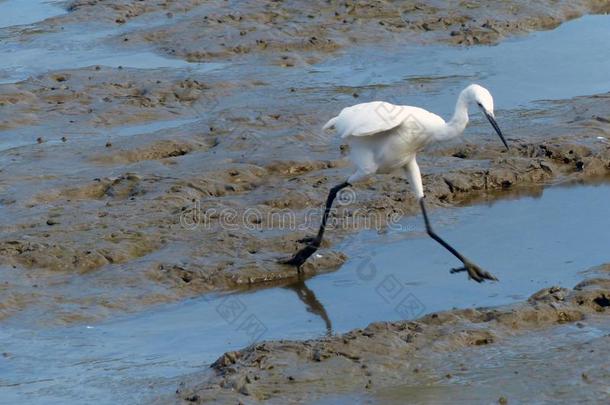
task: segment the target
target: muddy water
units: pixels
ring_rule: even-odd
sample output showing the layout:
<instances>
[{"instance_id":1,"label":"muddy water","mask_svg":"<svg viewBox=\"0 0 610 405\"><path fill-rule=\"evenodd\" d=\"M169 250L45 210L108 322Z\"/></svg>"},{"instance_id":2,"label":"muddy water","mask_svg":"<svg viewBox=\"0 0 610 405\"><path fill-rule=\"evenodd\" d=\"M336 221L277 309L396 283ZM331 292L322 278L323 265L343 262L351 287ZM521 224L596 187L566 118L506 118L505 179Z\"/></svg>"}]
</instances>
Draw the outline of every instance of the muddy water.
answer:
<instances>
[{"instance_id":1,"label":"muddy water","mask_svg":"<svg viewBox=\"0 0 610 405\"><path fill-rule=\"evenodd\" d=\"M196 73L204 73L224 68L222 75L244 74L244 67L252 75L281 77L314 90L323 87L362 87L409 86L413 90L401 96L392 90L394 101L426 106L445 114L451 112L455 95L463 88L465 82L474 81L483 82L498 95L495 102L499 108L510 108L543 99L564 99L580 95L595 94L607 91L610 87L610 79L604 74L610 67L610 49L605 39L610 35L609 16L583 16L563 24L555 30L535 33L521 38L511 39L494 46L460 48L445 46L425 46L388 44L384 46L353 48L349 52L312 66L305 76L300 69L231 65L219 62L205 63L191 63L158 55L148 50L121 50L104 41L139 27L135 22L113 30L104 25L73 25L42 35L33 33L24 40L16 41L9 35L0 47L8 56L0 62L0 82L12 82L47 71L96 65L132 67L146 69L164 68L183 69ZM368 63L371 60L384 60L383 64Z\"/></svg>"},{"instance_id":2,"label":"muddy water","mask_svg":"<svg viewBox=\"0 0 610 405\"><path fill-rule=\"evenodd\" d=\"M540 287L555 284L572 286L581 278L577 271L609 261L602 241L607 240L609 186L548 189L542 196L456 210L435 211L433 218L439 231L474 260L500 277L501 283L480 286L466 280L466 276L447 274L456 261L423 235L419 217L404 223L404 230L381 235L362 233L341 248L352 258L341 270L294 285L227 295L215 295L152 309L143 313L98 324L33 329L24 317L3 322L0 332L4 357L0 358L0 388L3 401L27 400L36 403L62 403L69 399L137 402L176 390L174 378L203 368L226 350L242 347L254 339L305 338L361 327L373 321L412 318L431 311L475 305L494 305L522 300ZM610 54L607 50L608 16L582 18L550 31L508 41L497 46L459 49L440 46L398 48L393 45L352 49L322 63L295 69L240 63L192 63L161 56L144 47L117 50L111 39L140 27L137 22L110 29L106 25L70 26L48 32L34 32L16 40L11 28L2 32L1 52L7 55L0 63L0 81L13 82L51 70L70 69L96 64L181 72L209 77L276 81L302 89L309 101L353 103L353 92L361 93L360 100L379 98L422 105L447 116L451 110L456 93L469 81L482 81L495 92L499 109L518 107L540 99L557 99L607 91L610 86L604 74L610 66ZM70 140L92 133L100 138L139 135L192 123L191 117L109 128L79 127ZM19 1L23 9L14 8L16 1L0 1L0 10L14 13L0 25L27 24L65 12L51 2ZM34 145L42 127L33 126L0 132L0 146L5 149ZM15 13L36 4L38 11L21 20ZM42 128L61 127L62 122L51 122ZM239 317L227 314L227 308L238 309ZM70 288L81 288L86 282L76 281ZM369 64L369 60L384 60L383 65ZM563 60L567 51L576 56Z\"/></svg>"},{"instance_id":3,"label":"muddy water","mask_svg":"<svg viewBox=\"0 0 610 405\"><path fill-rule=\"evenodd\" d=\"M361 243L355 242L349 247L358 252L370 251L347 263L341 272L322 276L311 281L312 288L321 289L321 294L334 297L341 296L330 308L329 312L348 313L356 303L362 306L354 316L373 319L382 315L385 320L415 318L422 313L467 306L489 306L524 300L532 293L545 286L554 285L569 287L580 281L579 270L605 263L609 258L604 239L610 222L606 216L610 211L607 201L610 190L608 186L588 187L577 188L550 188L539 198L532 197L495 203L488 207L479 206L434 214L431 220L436 222L437 231L460 248L465 255L496 275L502 282L481 286L468 281L463 277L447 274L447 270L456 264L451 255L445 253L430 239L421 237L423 230L420 219L412 219L406 224L417 230L383 237L373 237ZM414 307L405 313L399 303L411 295ZM344 327L340 318L335 324L341 329L350 327L347 319ZM399 281L402 288L395 287Z\"/></svg>"},{"instance_id":4,"label":"muddy water","mask_svg":"<svg viewBox=\"0 0 610 405\"><path fill-rule=\"evenodd\" d=\"M521 301L542 287L550 285L572 286L582 279L581 269L608 262L607 238L610 186L550 187L539 196L456 209L436 211L433 216L438 231L499 277L500 283L477 285L462 275L450 275L447 270L457 263L423 234L417 218L403 223L404 229L383 235L363 234L344 249L352 258L337 272L323 275L299 284L226 295L216 295L156 308L141 314L100 324L38 330L25 329L8 321L0 331L5 353L0 382L5 399L39 398L43 402L104 396L110 401L140 400L171 392L175 387L174 377L193 372L214 360L221 352L242 347L255 340L281 338L299 339L324 335L331 327L333 334L364 326L374 321L414 318L427 313L454 307L485 306Z\"/></svg>"},{"instance_id":5,"label":"muddy water","mask_svg":"<svg viewBox=\"0 0 610 405\"><path fill-rule=\"evenodd\" d=\"M496 95L496 108L501 110L530 105L534 101L544 99L564 99L576 96L606 92L610 87L610 80L604 73L610 69L610 53L606 39L610 34L609 16L587 16L566 23L551 31L535 33L522 38L512 39L495 46L460 48L445 46L387 46L356 48L324 62L301 69L288 69L275 66L219 62L193 63L160 55L149 49L119 49L108 40L140 27L136 22L111 30L105 25L69 25L47 33L33 33L19 39L12 31L3 31L0 52L6 55L0 62L0 83L11 83L49 71L98 65L142 69L164 69L189 74L238 80L246 75L255 80L265 81L269 78L301 88L315 103L337 97L337 88L351 98L353 93L361 93L360 100L386 99L396 103L420 105L447 117L451 114L456 96L467 83L477 81L486 84ZM35 144L36 138L55 123L45 123L45 127L37 126L0 131L0 150ZM114 131L101 128L92 132L109 137ZM76 128L73 132L91 134L93 128ZM151 124L151 130L174 125ZM383 64L369 64L368 60L384 60ZM15 3L8 1L0 4L5 8ZM563 56L567 52L574 56L566 60ZM49 17L53 14L40 14L39 18ZM61 9L51 4L52 10ZM200 115L195 108L193 114Z\"/></svg>"},{"instance_id":6,"label":"muddy water","mask_svg":"<svg viewBox=\"0 0 610 405\"><path fill-rule=\"evenodd\" d=\"M385 99L398 103L420 105L447 117L451 114L456 95L468 82L479 81L494 91L497 110L529 105L540 99L564 99L580 95L603 93L610 89L610 80L604 73L610 69L610 53L606 39L610 34L609 16L585 16L561 25L555 30L537 33L503 42L499 45L461 48L445 46L397 46L393 44L375 47L357 47L321 63L299 69L288 69L275 66L219 62L193 63L160 55L149 49L119 49L108 40L140 28L144 23L133 22L113 29L101 24L69 25L48 32L31 33L21 38L5 28L1 35L0 51L5 55L0 62L0 83L11 83L49 71L98 65L143 69L163 69L190 74L239 79L246 75L253 79L265 81L270 78L302 88L313 100L322 103L337 96L337 89L343 89L346 97L352 98L352 93L359 93L361 101ZM35 144L41 132L58 132L63 126L51 122L41 126L24 127L0 131L0 150ZM172 120L167 123L154 123L143 125L135 132L128 128L109 129L77 128L71 132L108 137L114 134L132 134L172 127L179 121ZM34 1L19 3L20 7L15 7L16 1L0 2L0 7L25 16L28 5L43 4L38 14L31 15L32 22L53 16L60 8L53 3ZM7 17L7 25L21 24L19 17L12 20ZM384 60L384 64L370 64L368 60ZM199 115L199 110L193 109L193 116ZM566 60L566 52L573 56Z\"/></svg>"},{"instance_id":7,"label":"muddy water","mask_svg":"<svg viewBox=\"0 0 610 405\"><path fill-rule=\"evenodd\" d=\"M111 67L118 67L144 69L156 69L160 68L179 69L194 73L203 73L223 67L224 63L213 62L207 63L191 63L177 59L168 58L146 49L130 50L119 50L115 46L104 44L105 40L121 34L121 30L110 30L105 26L91 26L75 25L66 27L58 32L53 32L42 35L33 34L25 39L17 40L9 37L0 48L7 56L0 65L0 83L10 83L26 79L27 77L54 70L71 69L89 66L100 65Z\"/></svg>"}]
</instances>

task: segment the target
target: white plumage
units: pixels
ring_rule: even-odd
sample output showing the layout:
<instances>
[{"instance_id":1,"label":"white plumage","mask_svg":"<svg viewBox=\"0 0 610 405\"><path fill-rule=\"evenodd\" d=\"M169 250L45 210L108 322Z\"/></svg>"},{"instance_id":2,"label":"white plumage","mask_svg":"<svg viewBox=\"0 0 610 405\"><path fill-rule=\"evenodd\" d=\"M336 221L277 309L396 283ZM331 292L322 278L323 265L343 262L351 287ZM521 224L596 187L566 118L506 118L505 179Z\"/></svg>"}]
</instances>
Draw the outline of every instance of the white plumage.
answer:
<instances>
[{"instance_id":1,"label":"white plumage","mask_svg":"<svg viewBox=\"0 0 610 405\"><path fill-rule=\"evenodd\" d=\"M420 108L411 106L400 106L381 101L368 102L345 108L335 117L331 119L324 125L323 129L335 128L338 134L347 141L350 147L350 160L356 168L355 172L344 182L334 187L330 190L320 228L316 237L303 239L309 244L289 259L282 262L300 267L320 246L329 212L336 195L340 190L377 173L384 173L403 168L420 203L428 234L460 260L465 266L451 272L467 271L470 277L478 282L485 280L497 280L494 276L483 270L467 259L435 233L430 226L424 202L424 191L419 167L416 160L416 154L429 144L453 138L462 134L469 120L468 107L476 104L488 119L507 149L509 148L495 120L493 99L489 91L478 85L474 84L465 88L459 95L453 117L447 122L437 115Z\"/></svg>"},{"instance_id":2,"label":"white plumage","mask_svg":"<svg viewBox=\"0 0 610 405\"><path fill-rule=\"evenodd\" d=\"M444 120L437 115L417 107L407 106L398 106L387 102L379 101L372 101L374 102L363 103L344 108L337 117L332 118L324 125L323 129L327 129L333 126L336 128L341 138L345 138L349 136L366 136L393 129L402 124L408 116L417 116L419 120L428 120L434 125L444 124Z\"/></svg>"},{"instance_id":3,"label":"white plumage","mask_svg":"<svg viewBox=\"0 0 610 405\"><path fill-rule=\"evenodd\" d=\"M331 119L324 125L323 129L335 128L340 137L346 139L350 147L350 160L358 170L347 180L351 185L376 173L387 173L402 167L406 169L409 179L418 198L423 197L423 187L415 155L431 143L445 140L460 135L468 122L468 106L475 101L489 119L493 121L493 99L488 91L479 85L470 85L460 93L453 118L446 123L440 116L418 107L396 105L381 101L367 102L344 108L339 115Z\"/></svg>"}]
</instances>

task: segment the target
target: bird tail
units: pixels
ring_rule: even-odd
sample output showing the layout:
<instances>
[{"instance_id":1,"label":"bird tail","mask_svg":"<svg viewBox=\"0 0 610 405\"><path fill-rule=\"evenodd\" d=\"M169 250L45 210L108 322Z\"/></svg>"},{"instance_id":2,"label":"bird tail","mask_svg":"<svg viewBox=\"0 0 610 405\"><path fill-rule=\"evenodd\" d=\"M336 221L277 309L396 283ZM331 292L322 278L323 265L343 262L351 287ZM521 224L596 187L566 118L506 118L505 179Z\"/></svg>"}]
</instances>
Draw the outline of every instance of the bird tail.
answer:
<instances>
[{"instance_id":1,"label":"bird tail","mask_svg":"<svg viewBox=\"0 0 610 405\"><path fill-rule=\"evenodd\" d=\"M331 119L323 126L323 128L321 129L325 130L330 128L333 127L338 119L338 117L335 117Z\"/></svg>"}]
</instances>

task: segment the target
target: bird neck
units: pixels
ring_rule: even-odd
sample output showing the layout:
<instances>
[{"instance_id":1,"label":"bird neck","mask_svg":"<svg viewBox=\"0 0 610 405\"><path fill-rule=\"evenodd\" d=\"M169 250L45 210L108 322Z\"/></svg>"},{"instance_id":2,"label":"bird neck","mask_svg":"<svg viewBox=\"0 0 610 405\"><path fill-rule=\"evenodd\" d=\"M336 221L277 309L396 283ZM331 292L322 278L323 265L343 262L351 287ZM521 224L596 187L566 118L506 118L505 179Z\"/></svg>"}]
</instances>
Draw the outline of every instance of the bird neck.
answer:
<instances>
[{"instance_id":1,"label":"bird neck","mask_svg":"<svg viewBox=\"0 0 610 405\"><path fill-rule=\"evenodd\" d=\"M465 128L469 121L468 111L469 99L469 93L465 90L460 93L457 101L453 117L447 122L445 129L443 138L448 139L456 137L462 134Z\"/></svg>"}]
</instances>

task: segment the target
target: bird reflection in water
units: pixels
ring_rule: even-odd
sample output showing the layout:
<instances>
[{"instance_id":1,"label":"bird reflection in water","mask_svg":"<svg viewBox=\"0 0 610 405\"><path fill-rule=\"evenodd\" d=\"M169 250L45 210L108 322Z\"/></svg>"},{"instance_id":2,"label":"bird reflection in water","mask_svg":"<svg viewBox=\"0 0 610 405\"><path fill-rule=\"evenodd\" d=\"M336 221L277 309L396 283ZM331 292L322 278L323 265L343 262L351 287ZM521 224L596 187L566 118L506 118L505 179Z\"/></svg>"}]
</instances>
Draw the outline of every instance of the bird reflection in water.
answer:
<instances>
[{"instance_id":1,"label":"bird reflection in water","mask_svg":"<svg viewBox=\"0 0 610 405\"><path fill-rule=\"evenodd\" d=\"M297 282L287 285L283 288L291 290L295 292L300 300L304 303L308 312L317 315L324 321L326 328L326 333L328 336L332 335L332 323L323 304L318 300L315 294L305 283L303 279L299 277Z\"/></svg>"}]
</instances>

